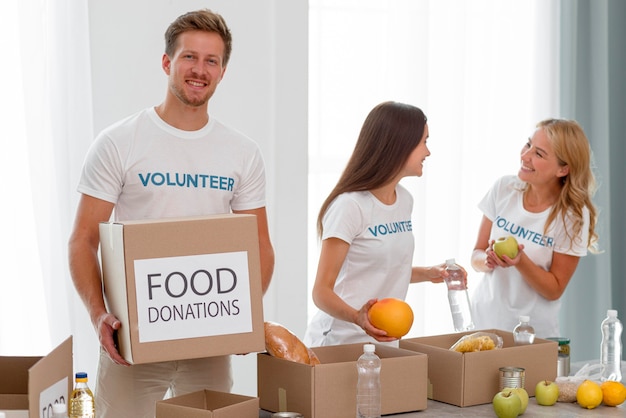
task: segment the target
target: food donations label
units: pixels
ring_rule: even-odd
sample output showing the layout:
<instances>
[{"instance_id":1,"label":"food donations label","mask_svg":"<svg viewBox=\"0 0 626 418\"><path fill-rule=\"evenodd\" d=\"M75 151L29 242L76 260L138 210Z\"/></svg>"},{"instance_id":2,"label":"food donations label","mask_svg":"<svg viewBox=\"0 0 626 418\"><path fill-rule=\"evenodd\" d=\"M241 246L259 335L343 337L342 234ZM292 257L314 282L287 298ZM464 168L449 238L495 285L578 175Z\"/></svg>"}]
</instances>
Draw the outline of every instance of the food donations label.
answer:
<instances>
[{"instance_id":1,"label":"food donations label","mask_svg":"<svg viewBox=\"0 0 626 418\"><path fill-rule=\"evenodd\" d=\"M253 332L252 322L251 300L247 251L134 260L139 337L140 343Z\"/></svg>"}]
</instances>

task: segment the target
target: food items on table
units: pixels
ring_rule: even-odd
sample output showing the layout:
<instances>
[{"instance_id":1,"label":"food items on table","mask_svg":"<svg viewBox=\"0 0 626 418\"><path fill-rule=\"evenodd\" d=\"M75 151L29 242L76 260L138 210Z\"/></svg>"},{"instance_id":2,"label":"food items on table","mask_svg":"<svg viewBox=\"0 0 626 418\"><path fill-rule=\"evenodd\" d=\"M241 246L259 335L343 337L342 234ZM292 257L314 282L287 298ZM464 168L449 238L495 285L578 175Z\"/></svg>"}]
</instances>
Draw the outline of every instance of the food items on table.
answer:
<instances>
[{"instance_id":1,"label":"food items on table","mask_svg":"<svg viewBox=\"0 0 626 418\"><path fill-rule=\"evenodd\" d=\"M603 403L608 406L617 406L623 403L626 399L626 386L620 382L614 381L606 381L601 384L601 388L603 395Z\"/></svg>"},{"instance_id":2,"label":"food items on table","mask_svg":"<svg viewBox=\"0 0 626 418\"><path fill-rule=\"evenodd\" d=\"M586 379L579 385L577 390L576 399L579 405L584 408L589 409L593 409L600 405L603 399L603 393L601 388L599 384L591 380Z\"/></svg>"},{"instance_id":3,"label":"food items on table","mask_svg":"<svg viewBox=\"0 0 626 418\"><path fill-rule=\"evenodd\" d=\"M264 322L265 340L265 346L268 353L275 357L305 364L315 365L321 363L313 351L304 344L298 337L285 327L275 322Z\"/></svg>"},{"instance_id":4,"label":"food items on table","mask_svg":"<svg viewBox=\"0 0 626 418\"><path fill-rule=\"evenodd\" d=\"M559 393L558 395L557 402L570 403L576 402L576 394L578 386L580 383L580 381L568 380L559 380L557 377L556 383L559 389Z\"/></svg>"},{"instance_id":5,"label":"food items on table","mask_svg":"<svg viewBox=\"0 0 626 418\"><path fill-rule=\"evenodd\" d=\"M450 349L451 350L463 353L470 352L493 350L501 348L503 344L502 338L496 334L484 332L471 333L460 338Z\"/></svg>"}]
</instances>

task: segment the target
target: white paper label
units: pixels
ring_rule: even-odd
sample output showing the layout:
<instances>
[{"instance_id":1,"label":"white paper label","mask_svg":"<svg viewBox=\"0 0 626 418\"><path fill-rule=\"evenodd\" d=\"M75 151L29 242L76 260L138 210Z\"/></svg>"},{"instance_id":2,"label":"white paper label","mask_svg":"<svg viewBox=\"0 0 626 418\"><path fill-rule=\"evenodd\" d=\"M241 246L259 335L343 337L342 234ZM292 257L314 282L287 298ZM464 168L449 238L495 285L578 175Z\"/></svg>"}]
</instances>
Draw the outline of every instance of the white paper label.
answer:
<instances>
[{"instance_id":1,"label":"white paper label","mask_svg":"<svg viewBox=\"0 0 626 418\"><path fill-rule=\"evenodd\" d=\"M58 403L62 403L67 404L69 400L68 399L69 394L67 393L68 387L68 378L66 377L47 388L40 393L39 402L39 412L40 418L49 418L53 416L52 405Z\"/></svg>"},{"instance_id":2,"label":"white paper label","mask_svg":"<svg viewBox=\"0 0 626 418\"><path fill-rule=\"evenodd\" d=\"M140 343L253 332L247 251L138 260L134 262L137 299L139 338Z\"/></svg>"}]
</instances>

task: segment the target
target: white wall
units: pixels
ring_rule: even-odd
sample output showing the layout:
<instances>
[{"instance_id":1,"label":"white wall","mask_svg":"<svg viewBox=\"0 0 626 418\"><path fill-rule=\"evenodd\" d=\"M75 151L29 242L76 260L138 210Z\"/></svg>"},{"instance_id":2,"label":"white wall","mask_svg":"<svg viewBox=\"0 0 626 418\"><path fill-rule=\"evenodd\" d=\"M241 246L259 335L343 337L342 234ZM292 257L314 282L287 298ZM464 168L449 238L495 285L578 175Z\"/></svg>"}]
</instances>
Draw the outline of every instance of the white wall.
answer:
<instances>
[{"instance_id":1,"label":"white wall","mask_svg":"<svg viewBox=\"0 0 626 418\"><path fill-rule=\"evenodd\" d=\"M281 323L302 337L306 328L307 280L306 218L307 198L307 168L308 2L301 0L241 0L237 1L163 0L101 0L89 2L94 122L94 134L115 121L140 109L160 103L166 91L166 77L160 66L164 45L163 34L168 24L179 15L188 11L206 7L223 15L233 34L233 52L225 77L208 107L211 115L249 135L259 143L266 161L268 181L268 213L272 238L276 254L276 266L273 281L264 299L265 319ZM235 379L234 393L256 396L256 354L234 357ZM96 362L95 335L89 330L91 341L76 344L75 362Z\"/></svg>"}]
</instances>

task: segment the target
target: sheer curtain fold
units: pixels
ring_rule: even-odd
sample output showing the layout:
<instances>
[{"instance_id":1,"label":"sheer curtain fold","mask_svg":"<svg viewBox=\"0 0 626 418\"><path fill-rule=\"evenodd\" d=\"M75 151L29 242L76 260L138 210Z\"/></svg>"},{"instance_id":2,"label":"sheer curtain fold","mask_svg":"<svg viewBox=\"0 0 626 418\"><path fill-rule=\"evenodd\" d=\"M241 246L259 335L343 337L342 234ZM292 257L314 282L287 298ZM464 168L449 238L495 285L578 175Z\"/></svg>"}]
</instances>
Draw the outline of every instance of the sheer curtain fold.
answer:
<instances>
[{"instance_id":1,"label":"sheer curtain fold","mask_svg":"<svg viewBox=\"0 0 626 418\"><path fill-rule=\"evenodd\" d=\"M585 256L581 261L564 297L561 315L562 331L572 339L573 360L598 359L601 336L600 323L605 316L607 309L617 309L622 320L626 319L626 286L623 276L624 249L626 245L626 225L623 214L626 203L626 191L623 180L626 176L626 167L623 162L626 155L624 136L626 129L626 78L623 73L626 66L626 52L623 46L626 30L623 23L626 18L626 3L618 0L591 1L587 0L562 1L561 62L561 111L564 117L575 119L580 122L589 137L595 161L595 170L599 187L594 201L599 210L598 229L602 254Z\"/></svg>"},{"instance_id":2,"label":"sheer curtain fold","mask_svg":"<svg viewBox=\"0 0 626 418\"><path fill-rule=\"evenodd\" d=\"M4 0L1 6L10 18L3 27L2 40L8 40L5 52L14 59L0 70L3 79L10 81L1 113L6 117L7 151L3 153L2 178L14 180L7 182L6 197L1 213L12 231L3 240L1 253L3 270L10 273L0 283L0 350L18 355L43 355L72 334L73 289L68 274L66 248L77 196L75 186L82 157L93 137L91 123L89 44L87 3L68 0Z\"/></svg>"}]
</instances>

